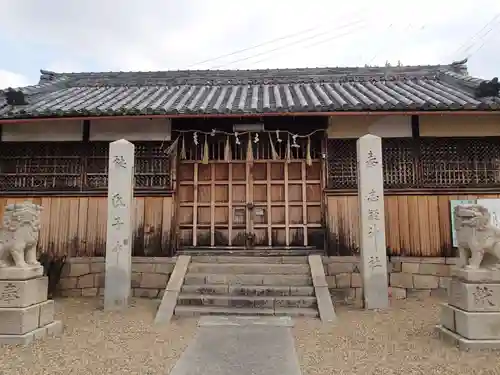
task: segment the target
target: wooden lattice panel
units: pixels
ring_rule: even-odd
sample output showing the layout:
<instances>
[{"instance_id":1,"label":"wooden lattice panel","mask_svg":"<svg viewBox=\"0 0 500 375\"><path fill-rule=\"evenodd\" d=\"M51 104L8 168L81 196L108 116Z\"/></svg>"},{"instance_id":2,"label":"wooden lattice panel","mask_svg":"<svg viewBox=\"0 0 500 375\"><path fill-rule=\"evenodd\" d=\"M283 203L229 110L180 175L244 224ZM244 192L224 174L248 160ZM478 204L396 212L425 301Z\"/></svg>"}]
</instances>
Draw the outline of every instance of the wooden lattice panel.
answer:
<instances>
[{"instance_id":1,"label":"wooden lattice panel","mask_svg":"<svg viewBox=\"0 0 500 375\"><path fill-rule=\"evenodd\" d=\"M2 142L0 149L0 189L9 192L65 192L106 190L108 185L107 177L109 142ZM170 190L171 184L170 165L171 161L170 156L165 153L167 145L161 142L134 142L135 148L135 189L140 190Z\"/></svg>"},{"instance_id":2,"label":"wooden lattice panel","mask_svg":"<svg viewBox=\"0 0 500 375\"><path fill-rule=\"evenodd\" d=\"M500 138L496 137L466 138L423 138L418 139L404 138L390 138L382 140L382 145L384 184L385 189L441 189L466 188L493 188L500 187ZM344 190L357 189L357 174L356 139L327 139L327 157L328 185L329 189Z\"/></svg>"}]
</instances>

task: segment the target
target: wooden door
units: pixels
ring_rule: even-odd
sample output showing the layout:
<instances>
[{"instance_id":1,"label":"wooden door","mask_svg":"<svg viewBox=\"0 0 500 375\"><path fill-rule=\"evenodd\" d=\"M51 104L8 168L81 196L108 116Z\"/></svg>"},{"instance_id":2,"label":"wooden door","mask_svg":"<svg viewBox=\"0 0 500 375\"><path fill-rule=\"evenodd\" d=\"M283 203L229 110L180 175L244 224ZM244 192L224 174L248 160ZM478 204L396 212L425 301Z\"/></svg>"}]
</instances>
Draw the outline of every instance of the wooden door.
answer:
<instances>
[{"instance_id":1,"label":"wooden door","mask_svg":"<svg viewBox=\"0 0 500 375\"><path fill-rule=\"evenodd\" d=\"M312 165L306 165L306 160L257 160L250 162L243 160L236 160L228 162L214 160L206 164L196 161L185 160L180 163L177 177L179 182L178 193L179 208L178 212L179 234L179 246L184 247L226 247L237 248L322 246L323 231L321 223L322 212L321 199L321 164L319 160L313 160Z\"/></svg>"},{"instance_id":2,"label":"wooden door","mask_svg":"<svg viewBox=\"0 0 500 375\"><path fill-rule=\"evenodd\" d=\"M321 165L319 161L313 162L311 166L306 165L306 160L294 160L289 162L283 161L263 161L255 162L251 174L253 198L253 209L251 213L251 230L255 237L255 246L296 247L321 246L316 238L321 235L322 230L321 219L322 215L321 204Z\"/></svg>"}]
</instances>

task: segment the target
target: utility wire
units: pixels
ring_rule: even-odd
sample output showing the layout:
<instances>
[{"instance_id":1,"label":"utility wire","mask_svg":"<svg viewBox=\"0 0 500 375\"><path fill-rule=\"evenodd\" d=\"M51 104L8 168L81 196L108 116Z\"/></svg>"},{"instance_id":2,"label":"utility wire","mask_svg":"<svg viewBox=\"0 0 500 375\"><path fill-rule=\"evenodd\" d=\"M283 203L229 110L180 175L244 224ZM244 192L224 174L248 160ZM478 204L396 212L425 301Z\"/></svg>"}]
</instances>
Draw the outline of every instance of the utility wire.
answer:
<instances>
[{"instance_id":1,"label":"utility wire","mask_svg":"<svg viewBox=\"0 0 500 375\"><path fill-rule=\"evenodd\" d=\"M332 40L339 39L346 36L350 35L367 27L366 25L362 25L358 27L357 27L352 30L339 34L335 35L331 37L312 44L301 47L304 49L312 48L325 43L331 42ZM268 56L264 58L254 62L251 63L256 64L257 64L268 60L275 56Z\"/></svg>"},{"instance_id":2,"label":"utility wire","mask_svg":"<svg viewBox=\"0 0 500 375\"><path fill-rule=\"evenodd\" d=\"M474 51L468 54L467 57L468 59L472 57L473 55L477 53L487 44L489 40L488 40L491 33L500 23L500 22L495 23L497 24L492 25L492 26L488 32L484 35L483 36L483 41L481 45Z\"/></svg>"},{"instance_id":3,"label":"utility wire","mask_svg":"<svg viewBox=\"0 0 500 375\"><path fill-rule=\"evenodd\" d=\"M331 33L333 31L342 29L353 25L365 23L362 19L357 21L353 22L341 26L332 30L314 34L311 36L297 40L293 42L262 52L256 54L232 61L227 63L212 67L211 69L218 69L225 66L237 63L251 59L260 56L266 55L266 54L281 50L305 41L316 38L323 35Z\"/></svg>"},{"instance_id":4,"label":"utility wire","mask_svg":"<svg viewBox=\"0 0 500 375\"><path fill-rule=\"evenodd\" d=\"M371 65L371 64L380 54L387 46L387 40L391 38L387 38L386 40L385 38L385 43L382 43L382 46L381 46L367 63L366 65ZM390 23L386 28L385 33L387 33L393 26L392 22L391 24Z\"/></svg>"},{"instance_id":5,"label":"utility wire","mask_svg":"<svg viewBox=\"0 0 500 375\"><path fill-rule=\"evenodd\" d=\"M396 42L392 41L391 46L393 47L396 45L400 45L401 42L408 36L412 29L414 29L413 24L408 24L404 30L397 36L396 41ZM383 52L386 50L387 44L388 43L384 43L381 47L368 62L367 65L371 65L374 60ZM417 34L418 33L425 29L426 25L426 24L423 25L418 28ZM386 32L393 27L393 24L391 24L387 27ZM388 41L391 38L387 38Z\"/></svg>"},{"instance_id":6,"label":"utility wire","mask_svg":"<svg viewBox=\"0 0 500 375\"><path fill-rule=\"evenodd\" d=\"M188 66L188 69L195 66L204 64L208 62L211 62L219 60L223 58L228 57L244 52L254 49L286 39L292 38L299 35L313 31L318 29L318 27L314 27L291 34L290 34L274 39L255 45L245 48L213 58L207 59Z\"/></svg>"},{"instance_id":7,"label":"utility wire","mask_svg":"<svg viewBox=\"0 0 500 375\"><path fill-rule=\"evenodd\" d=\"M484 45L484 41L497 25L498 24L495 23L491 24L489 30L488 30L482 35L481 35L480 39L475 42L462 52L465 53L463 54L467 53L476 46L479 42L483 42L482 45Z\"/></svg>"},{"instance_id":8,"label":"utility wire","mask_svg":"<svg viewBox=\"0 0 500 375\"><path fill-rule=\"evenodd\" d=\"M312 48L322 44L330 42L330 41L338 39L348 35L350 35L367 27L367 24L362 24L357 26L353 29L347 32L333 36L315 43L310 44L305 46L304 49Z\"/></svg>"},{"instance_id":9,"label":"utility wire","mask_svg":"<svg viewBox=\"0 0 500 375\"><path fill-rule=\"evenodd\" d=\"M204 64L208 62L211 62L219 60L223 58L228 57L245 52L264 46L270 44L280 41L288 39L311 32L319 29L319 25L315 27L309 28L295 33L289 34L255 45L241 49L225 54L212 58L211 58L189 65L187 69L191 68L195 66ZM362 13L366 12L368 6L360 7L357 11L349 13L351 14Z\"/></svg>"},{"instance_id":10,"label":"utility wire","mask_svg":"<svg viewBox=\"0 0 500 375\"><path fill-rule=\"evenodd\" d=\"M451 56L449 57L458 56L459 52L460 54L464 54L474 46L477 42L478 41L474 42L474 39L480 35L483 31L487 29L487 27L496 21L500 16L500 11L477 32L470 37L463 43L453 52L449 55ZM470 43L471 43L464 51L460 52L463 48L469 44Z\"/></svg>"}]
</instances>

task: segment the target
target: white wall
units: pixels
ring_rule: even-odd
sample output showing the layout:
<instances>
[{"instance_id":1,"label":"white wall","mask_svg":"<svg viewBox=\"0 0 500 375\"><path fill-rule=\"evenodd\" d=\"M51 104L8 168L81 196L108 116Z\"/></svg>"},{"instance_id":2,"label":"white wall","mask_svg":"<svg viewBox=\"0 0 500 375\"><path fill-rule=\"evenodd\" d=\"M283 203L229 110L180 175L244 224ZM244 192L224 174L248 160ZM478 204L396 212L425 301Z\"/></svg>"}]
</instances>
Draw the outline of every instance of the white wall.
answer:
<instances>
[{"instance_id":1,"label":"white wall","mask_svg":"<svg viewBox=\"0 0 500 375\"><path fill-rule=\"evenodd\" d=\"M170 119L157 119L139 118L137 119L103 119L91 120L90 125L90 141L114 141L122 138L131 141L162 141L171 139L171 123Z\"/></svg>"},{"instance_id":2,"label":"white wall","mask_svg":"<svg viewBox=\"0 0 500 375\"><path fill-rule=\"evenodd\" d=\"M171 119L157 119L139 118L137 119L99 119L90 121L90 141L114 141L123 138L130 141L162 141L171 139ZM79 141L83 140L83 120L58 120L56 121L32 121L24 123L7 123L2 125L2 141L18 142L27 141Z\"/></svg>"},{"instance_id":3,"label":"white wall","mask_svg":"<svg viewBox=\"0 0 500 375\"><path fill-rule=\"evenodd\" d=\"M20 123L2 124L2 141L18 142L37 141L81 141L83 138L83 121L64 120L52 121L35 121L24 123Z\"/></svg>"},{"instance_id":4,"label":"white wall","mask_svg":"<svg viewBox=\"0 0 500 375\"><path fill-rule=\"evenodd\" d=\"M370 125L368 127L368 132L371 134L376 135L383 138L412 137L411 116L387 116L381 119L378 119Z\"/></svg>"},{"instance_id":5,"label":"white wall","mask_svg":"<svg viewBox=\"0 0 500 375\"><path fill-rule=\"evenodd\" d=\"M411 116L405 115L396 115L386 116L380 115L364 116L360 115L354 116L336 116L334 115L329 117L328 138L358 138L367 134L373 134L385 138L408 137L412 137L411 120Z\"/></svg>"}]
</instances>

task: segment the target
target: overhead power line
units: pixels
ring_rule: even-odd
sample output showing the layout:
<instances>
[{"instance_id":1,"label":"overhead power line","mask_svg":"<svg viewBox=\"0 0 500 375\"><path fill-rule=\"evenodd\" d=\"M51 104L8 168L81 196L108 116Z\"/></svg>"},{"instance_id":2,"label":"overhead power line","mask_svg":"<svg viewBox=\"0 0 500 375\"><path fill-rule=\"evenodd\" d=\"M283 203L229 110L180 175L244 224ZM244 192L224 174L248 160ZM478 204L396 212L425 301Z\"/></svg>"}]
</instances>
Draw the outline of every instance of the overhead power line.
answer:
<instances>
[{"instance_id":1,"label":"overhead power line","mask_svg":"<svg viewBox=\"0 0 500 375\"><path fill-rule=\"evenodd\" d=\"M305 29L298 32L293 33L289 34L273 39L251 46L244 48L211 58L200 61L190 65L187 68L189 69L196 66L216 61L221 59L239 54L259 48L264 46L295 37L306 34L319 29L321 26L316 26L314 27ZM354 16L364 14L368 10L369 6L363 6L354 11L351 12L343 17L348 19ZM320 34L323 35L323 33Z\"/></svg>"},{"instance_id":2,"label":"overhead power line","mask_svg":"<svg viewBox=\"0 0 500 375\"><path fill-rule=\"evenodd\" d=\"M228 62L217 66L211 67L211 69L218 69L222 67L230 65L251 59L261 56L293 46L299 43L313 39L319 37L323 35L330 34L332 31L341 30L357 24L362 24L365 22L362 20L357 20L357 21L346 24L328 31L320 32L322 33L317 33L312 35L275 48L268 50L249 56Z\"/></svg>"},{"instance_id":3,"label":"overhead power line","mask_svg":"<svg viewBox=\"0 0 500 375\"><path fill-rule=\"evenodd\" d=\"M188 66L188 69L195 66L204 64L210 62L216 61L226 57L228 57L244 52L264 46L270 44L283 40L295 37L312 31L318 29L318 27L314 27L291 34L290 34L274 39L255 45L228 53L217 57L204 60Z\"/></svg>"},{"instance_id":4,"label":"overhead power line","mask_svg":"<svg viewBox=\"0 0 500 375\"><path fill-rule=\"evenodd\" d=\"M391 49L391 53L396 53L400 52L401 48L409 42L409 37L414 37L420 34L426 28L427 24L419 25L414 25L410 23L399 33L397 34L395 39L389 38L385 38L386 43L383 43L381 47L373 56L368 62L367 65L371 65L375 59L379 57L381 53L386 53L387 42L390 41ZM393 24L391 24L386 28L386 32L393 28ZM395 30L392 30L392 34L396 32Z\"/></svg>"},{"instance_id":5,"label":"overhead power line","mask_svg":"<svg viewBox=\"0 0 500 375\"><path fill-rule=\"evenodd\" d=\"M467 57L468 59L481 50L488 42L491 35L491 33L500 23L500 22L498 22L493 25L492 26L488 32L483 36L481 45L474 51L468 54Z\"/></svg>"},{"instance_id":6,"label":"overhead power line","mask_svg":"<svg viewBox=\"0 0 500 375\"><path fill-rule=\"evenodd\" d=\"M304 49L312 48L322 44L330 42L334 40L339 39L352 34L366 28L366 24L355 28L352 30L339 34L333 36L315 43L304 46L290 46L293 47L301 47ZM275 56L268 56L264 58L257 61L252 62L253 64L257 64L270 59L274 57Z\"/></svg>"},{"instance_id":7,"label":"overhead power line","mask_svg":"<svg viewBox=\"0 0 500 375\"><path fill-rule=\"evenodd\" d=\"M392 41L391 38L386 38L388 39L384 39L384 41L381 46L367 63L367 65L371 65L372 63L387 46L387 42L390 40L391 40L391 44L393 43L393 39ZM391 22L386 28L385 32L386 32L393 27L393 24ZM410 26L406 27L409 28L409 27Z\"/></svg>"},{"instance_id":8,"label":"overhead power line","mask_svg":"<svg viewBox=\"0 0 500 375\"><path fill-rule=\"evenodd\" d=\"M481 35L479 40L477 40L468 47L463 51L464 54L467 53L475 47L478 43L483 42L482 45L484 45L484 41L486 40L488 36L498 24L497 22L492 23L494 24L490 24L490 28L487 30Z\"/></svg>"},{"instance_id":9,"label":"overhead power line","mask_svg":"<svg viewBox=\"0 0 500 375\"><path fill-rule=\"evenodd\" d=\"M464 55L472 48L477 44L477 39L475 42L475 39L481 35L487 28L496 22L500 17L500 11L477 32L471 36L463 43L453 52L450 55L450 57L462 55ZM485 33L489 34L490 33L492 28L490 27L490 30ZM486 35L483 35L483 39L484 37ZM464 49L467 45L468 47ZM462 51L460 50L465 49Z\"/></svg>"}]
</instances>

